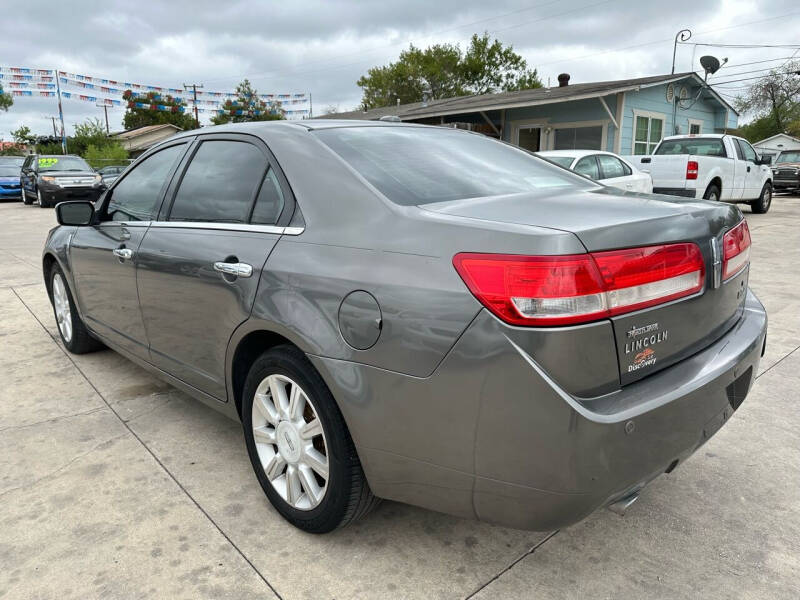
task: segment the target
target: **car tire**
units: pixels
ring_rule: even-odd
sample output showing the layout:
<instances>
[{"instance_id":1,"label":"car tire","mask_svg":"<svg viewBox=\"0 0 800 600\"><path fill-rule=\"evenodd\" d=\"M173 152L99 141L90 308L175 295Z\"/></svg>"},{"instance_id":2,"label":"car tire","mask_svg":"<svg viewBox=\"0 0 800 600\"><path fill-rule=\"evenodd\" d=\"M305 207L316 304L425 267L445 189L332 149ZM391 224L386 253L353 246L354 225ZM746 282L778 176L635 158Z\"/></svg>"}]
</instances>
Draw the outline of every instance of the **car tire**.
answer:
<instances>
[{"instance_id":1,"label":"car tire","mask_svg":"<svg viewBox=\"0 0 800 600\"><path fill-rule=\"evenodd\" d=\"M25 190L23 190L22 194L22 198L23 204L27 205L31 205L33 202Z\"/></svg>"},{"instance_id":2,"label":"car tire","mask_svg":"<svg viewBox=\"0 0 800 600\"><path fill-rule=\"evenodd\" d=\"M292 345L279 345L262 354L253 364L246 379L242 404L242 419L247 450L258 481L272 505L289 523L309 533L326 533L355 521L370 512L380 501L371 492L349 432L333 396L317 371L301 351Z\"/></svg>"},{"instance_id":3,"label":"car tire","mask_svg":"<svg viewBox=\"0 0 800 600\"><path fill-rule=\"evenodd\" d=\"M703 198L707 200L719 201L721 195L720 190L718 186L711 184L713 185L709 185L704 194Z\"/></svg>"},{"instance_id":4,"label":"car tire","mask_svg":"<svg viewBox=\"0 0 800 600\"><path fill-rule=\"evenodd\" d=\"M45 203L41 194L40 190L37 187L37 193L36 191L37 199L40 208L47 208L50 206L46 204Z\"/></svg>"},{"instance_id":5,"label":"car tire","mask_svg":"<svg viewBox=\"0 0 800 600\"><path fill-rule=\"evenodd\" d=\"M92 337L79 315L66 279L62 270L58 265L54 265L49 273L49 294L61 340L68 351L74 354L83 354L95 351L103 347L102 343Z\"/></svg>"},{"instance_id":6,"label":"car tire","mask_svg":"<svg viewBox=\"0 0 800 600\"><path fill-rule=\"evenodd\" d=\"M767 213L771 205L772 195L772 186L768 181L763 187L760 195L757 200L750 202L752 212L758 214L763 214Z\"/></svg>"}]
</instances>

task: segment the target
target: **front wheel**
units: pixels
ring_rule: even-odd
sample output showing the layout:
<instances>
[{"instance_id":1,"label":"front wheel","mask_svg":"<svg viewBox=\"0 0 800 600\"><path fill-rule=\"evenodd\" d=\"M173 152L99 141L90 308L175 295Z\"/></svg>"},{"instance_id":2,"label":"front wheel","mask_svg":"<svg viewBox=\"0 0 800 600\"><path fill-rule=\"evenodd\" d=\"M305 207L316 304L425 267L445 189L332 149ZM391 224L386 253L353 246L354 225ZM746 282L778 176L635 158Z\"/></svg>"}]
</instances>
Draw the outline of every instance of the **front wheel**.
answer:
<instances>
[{"instance_id":1,"label":"front wheel","mask_svg":"<svg viewBox=\"0 0 800 600\"><path fill-rule=\"evenodd\" d=\"M33 202L30 198L27 192L23 189L22 194L22 200L25 205L31 205Z\"/></svg>"},{"instance_id":2,"label":"front wheel","mask_svg":"<svg viewBox=\"0 0 800 600\"><path fill-rule=\"evenodd\" d=\"M760 195L757 200L750 202L752 213L761 214L767 213L771 205L772 195L772 186L768 181L763 187Z\"/></svg>"},{"instance_id":3,"label":"front wheel","mask_svg":"<svg viewBox=\"0 0 800 600\"><path fill-rule=\"evenodd\" d=\"M70 291L62 270L58 266L54 266L50 273L50 295L60 336L64 345L73 354L84 354L101 348L102 344L91 336L84 324L77 311Z\"/></svg>"},{"instance_id":4,"label":"front wheel","mask_svg":"<svg viewBox=\"0 0 800 600\"><path fill-rule=\"evenodd\" d=\"M37 199L40 208L46 208L50 206L46 204L45 204L40 190L38 188L37 191Z\"/></svg>"},{"instance_id":5,"label":"front wheel","mask_svg":"<svg viewBox=\"0 0 800 600\"><path fill-rule=\"evenodd\" d=\"M348 524L369 512L378 501L369 488L353 443L340 411L323 380L302 352L292 345L282 345L267 351L255 361L246 380L242 405L242 419L247 449L259 483L272 504L285 519L302 530L313 533L325 533Z\"/></svg>"}]
</instances>

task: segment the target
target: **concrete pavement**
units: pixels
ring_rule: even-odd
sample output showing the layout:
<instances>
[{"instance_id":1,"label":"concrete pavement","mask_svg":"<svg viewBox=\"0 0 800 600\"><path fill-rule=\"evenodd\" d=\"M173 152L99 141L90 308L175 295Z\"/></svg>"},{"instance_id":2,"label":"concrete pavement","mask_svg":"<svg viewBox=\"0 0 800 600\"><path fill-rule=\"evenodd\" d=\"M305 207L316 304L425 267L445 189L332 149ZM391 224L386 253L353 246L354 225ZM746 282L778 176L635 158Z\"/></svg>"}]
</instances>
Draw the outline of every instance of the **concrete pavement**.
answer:
<instances>
[{"instance_id":1,"label":"concrete pavement","mask_svg":"<svg viewBox=\"0 0 800 600\"><path fill-rule=\"evenodd\" d=\"M533 533L490 526L388 502L357 525L323 537L304 534L285 523L267 502L252 473L239 425L183 395L111 351L72 357L62 349L41 279L40 254L47 230L54 225L53 211L15 203L0 203L0 537L0 598L463 598L694 597L795 598L800 595L800 376L800 199L777 196L768 215L747 215L754 241L750 283L770 313L768 348L751 395L722 431L675 472L654 482L624 518L602 510L576 526L557 532Z\"/></svg>"}]
</instances>

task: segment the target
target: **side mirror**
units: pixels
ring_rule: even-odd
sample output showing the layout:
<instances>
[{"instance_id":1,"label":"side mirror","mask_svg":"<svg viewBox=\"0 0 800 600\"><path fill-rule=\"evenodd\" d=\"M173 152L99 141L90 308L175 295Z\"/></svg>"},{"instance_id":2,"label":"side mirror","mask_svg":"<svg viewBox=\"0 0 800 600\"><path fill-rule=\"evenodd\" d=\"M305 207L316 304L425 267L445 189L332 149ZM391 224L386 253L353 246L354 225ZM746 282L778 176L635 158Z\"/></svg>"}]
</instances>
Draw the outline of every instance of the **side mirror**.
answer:
<instances>
[{"instance_id":1,"label":"side mirror","mask_svg":"<svg viewBox=\"0 0 800 600\"><path fill-rule=\"evenodd\" d=\"M55 211L57 220L60 225L75 226L85 226L94 223L94 206L91 202L85 201L67 201L56 204Z\"/></svg>"},{"instance_id":2,"label":"side mirror","mask_svg":"<svg viewBox=\"0 0 800 600\"><path fill-rule=\"evenodd\" d=\"M756 164L761 165L770 165L772 160L768 157L760 157L756 162Z\"/></svg>"}]
</instances>

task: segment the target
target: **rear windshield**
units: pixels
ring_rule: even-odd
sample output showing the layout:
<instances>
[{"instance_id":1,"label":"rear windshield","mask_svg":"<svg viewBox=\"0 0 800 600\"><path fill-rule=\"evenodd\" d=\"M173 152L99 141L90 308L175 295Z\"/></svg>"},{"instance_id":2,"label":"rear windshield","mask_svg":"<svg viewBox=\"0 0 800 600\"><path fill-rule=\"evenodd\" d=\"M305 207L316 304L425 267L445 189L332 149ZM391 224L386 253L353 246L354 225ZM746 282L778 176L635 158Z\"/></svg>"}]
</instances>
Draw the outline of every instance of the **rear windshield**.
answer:
<instances>
[{"instance_id":1,"label":"rear windshield","mask_svg":"<svg viewBox=\"0 0 800 600\"><path fill-rule=\"evenodd\" d=\"M800 151L792 151L790 152L781 152L775 160L776 163L787 162L800 162Z\"/></svg>"},{"instance_id":2,"label":"rear windshield","mask_svg":"<svg viewBox=\"0 0 800 600\"><path fill-rule=\"evenodd\" d=\"M655 153L657 155L691 155L727 157L724 146L720 138L687 138L683 139L667 140L662 141Z\"/></svg>"},{"instance_id":3,"label":"rear windshield","mask_svg":"<svg viewBox=\"0 0 800 600\"><path fill-rule=\"evenodd\" d=\"M38 158L38 169L40 172L47 171L92 171L91 167L81 157L67 156L47 157L43 156Z\"/></svg>"},{"instance_id":4,"label":"rear windshield","mask_svg":"<svg viewBox=\"0 0 800 600\"><path fill-rule=\"evenodd\" d=\"M0 165L0 177L20 177L20 168L11 166Z\"/></svg>"},{"instance_id":5,"label":"rear windshield","mask_svg":"<svg viewBox=\"0 0 800 600\"><path fill-rule=\"evenodd\" d=\"M566 168L570 168L571 165L575 157L567 156L552 156L542 155L542 157L555 163Z\"/></svg>"},{"instance_id":6,"label":"rear windshield","mask_svg":"<svg viewBox=\"0 0 800 600\"><path fill-rule=\"evenodd\" d=\"M378 127L334 128L315 132L319 138L391 201L401 205L418 205L453 200L521 193L552 188L579 188L595 187L592 183L562 170L526 152L481 135L435 127Z\"/></svg>"}]
</instances>

